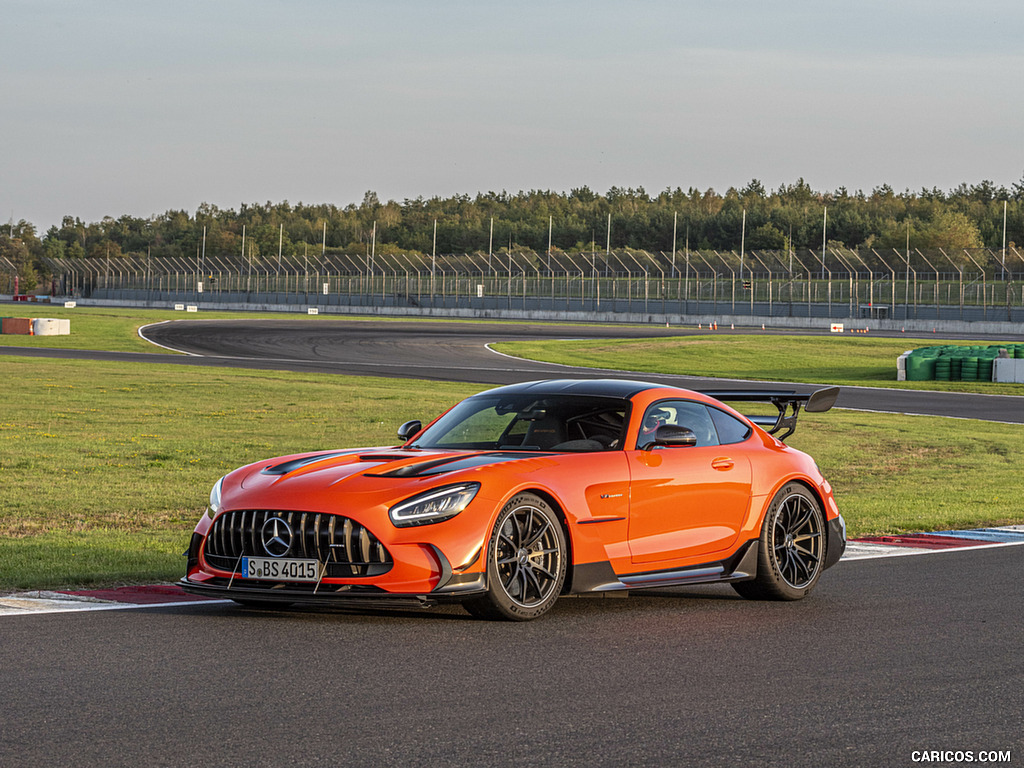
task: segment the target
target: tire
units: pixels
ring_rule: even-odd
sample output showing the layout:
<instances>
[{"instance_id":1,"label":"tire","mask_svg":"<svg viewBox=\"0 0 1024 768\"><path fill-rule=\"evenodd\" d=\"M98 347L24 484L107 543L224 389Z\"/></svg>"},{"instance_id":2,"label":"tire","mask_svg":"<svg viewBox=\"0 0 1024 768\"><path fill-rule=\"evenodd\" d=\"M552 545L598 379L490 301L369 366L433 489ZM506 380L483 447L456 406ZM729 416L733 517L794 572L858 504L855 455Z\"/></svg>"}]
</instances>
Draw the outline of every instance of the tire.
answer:
<instances>
[{"instance_id":1,"label":"tire","mask_svg":"<svg viewBox=\"0 0 1024 768\"><path fill-rule=\"evenodd\" d=\"M476 617L520 621L535 619L547 612L558 598L565 580L567 565L567 549L565 535L559 517L549 504L534 494L522 493L512 498L499 513L487 546L487 593L464 603L465 610Z\"/></svg>"},{"instance_id":2,"label":"tire","mask_svg":"<svg viewBox=\"0 0 1024 768\"><path fill-rule=\"evenodd\" d=\"M800 600L812 591L823 569L826 548L825 519L819 501L805 485L795 482L785 485L774 497L765 515L759 542L757 576L752 580L732 584L736 592L746 599Z\"/></svg>"}]
</instances>

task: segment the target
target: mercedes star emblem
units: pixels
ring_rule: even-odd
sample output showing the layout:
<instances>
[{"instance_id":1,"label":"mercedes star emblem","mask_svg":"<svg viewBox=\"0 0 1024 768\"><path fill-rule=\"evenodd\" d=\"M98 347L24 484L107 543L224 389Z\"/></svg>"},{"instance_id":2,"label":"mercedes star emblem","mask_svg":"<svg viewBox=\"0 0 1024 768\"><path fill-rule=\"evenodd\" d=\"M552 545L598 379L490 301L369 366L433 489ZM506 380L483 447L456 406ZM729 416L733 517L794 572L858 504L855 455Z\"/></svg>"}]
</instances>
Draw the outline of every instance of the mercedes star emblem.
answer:
<instances>
[{"instance_id":1,"label":"mercedes star emblem","mask_svg":"<svg viewBox=\"0 0 1024 768\"><path fill-rule=\"evenodd\" d=\"M289 525L282 518L274 517L266 520L262 528L262 545L267 554L273 557L280 557L286 554L291 547L293 534Z\"/></svg>"}]
</instances>

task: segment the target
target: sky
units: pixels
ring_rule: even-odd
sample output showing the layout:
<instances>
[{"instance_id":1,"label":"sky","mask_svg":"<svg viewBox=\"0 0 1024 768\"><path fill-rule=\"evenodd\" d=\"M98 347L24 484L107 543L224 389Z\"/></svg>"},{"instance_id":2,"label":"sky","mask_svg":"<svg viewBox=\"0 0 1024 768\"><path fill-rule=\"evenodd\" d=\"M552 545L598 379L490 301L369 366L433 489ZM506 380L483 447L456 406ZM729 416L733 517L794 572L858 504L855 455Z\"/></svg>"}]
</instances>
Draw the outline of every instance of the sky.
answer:
<instances>
[{"instance_id":1,"label":"sky","mask_svg":"<svg viewBox=\"0 0 1024 768\"><path fill-rule=\"evenodd\" d=\"M0 222L28 220L42 233L67 215L91 222L127 214L142 218L210 203L225 209L266 202L358 204L370 189L383 201L497 191L637 188L654 195L667 188L728 190L758 179L770 190L804 179L814 190L949 189L986 180L1008 186L1024 178L1024 4L1016 0L862 0L858 3L804 0L769 3L758 0L589 1L257 0L208 2L131 0L0 0Z\"/></svg>"}]
</instances>

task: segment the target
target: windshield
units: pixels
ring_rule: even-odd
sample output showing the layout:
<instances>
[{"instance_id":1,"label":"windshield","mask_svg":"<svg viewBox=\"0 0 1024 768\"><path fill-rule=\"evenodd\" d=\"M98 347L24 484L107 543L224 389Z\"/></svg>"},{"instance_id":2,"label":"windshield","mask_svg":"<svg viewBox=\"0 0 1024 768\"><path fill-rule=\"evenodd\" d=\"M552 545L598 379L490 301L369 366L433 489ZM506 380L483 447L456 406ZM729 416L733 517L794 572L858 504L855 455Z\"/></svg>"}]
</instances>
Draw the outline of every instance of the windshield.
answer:
<instances>
[{"instance_id":1,"label":"windshield","mask_svg":"<svg viewBox=\"0 0 1024 768\"><path fill-rule=\"evenodd\" d=\"M542 451L592 451L615 450L622 447L629 406L628 401L612 398L584 396L490 395L485 394L467 399L448 412L415 441L414 447L477 450Z\"/></svg>"}]
</instances>

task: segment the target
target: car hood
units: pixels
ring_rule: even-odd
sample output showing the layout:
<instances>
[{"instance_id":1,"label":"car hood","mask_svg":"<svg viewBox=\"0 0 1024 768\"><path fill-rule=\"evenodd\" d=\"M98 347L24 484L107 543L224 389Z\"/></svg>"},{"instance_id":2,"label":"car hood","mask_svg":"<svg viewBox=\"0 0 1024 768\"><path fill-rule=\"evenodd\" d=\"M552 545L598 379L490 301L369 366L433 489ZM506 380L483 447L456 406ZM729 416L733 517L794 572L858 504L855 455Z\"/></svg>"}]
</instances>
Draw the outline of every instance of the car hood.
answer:
<instances>
[{"instance_id":1,"label":"car hood","mask_svg":"<svg viewBox=\"0 0 1024 768\"><path fill-rule=\"evenodd\" d=\"M311 453L281 457L259 462L237 470L226 477L222 491L225 508L307 506L325 492L335 497L338 492L357 494L367 492L375 494L385 489L400 491L426 488L436 484L430 480L441 476L463 473L491 465L513 461L538 461L551 454L540 452L413 450L388 447Z\"/></svg>"}]
</instances>

